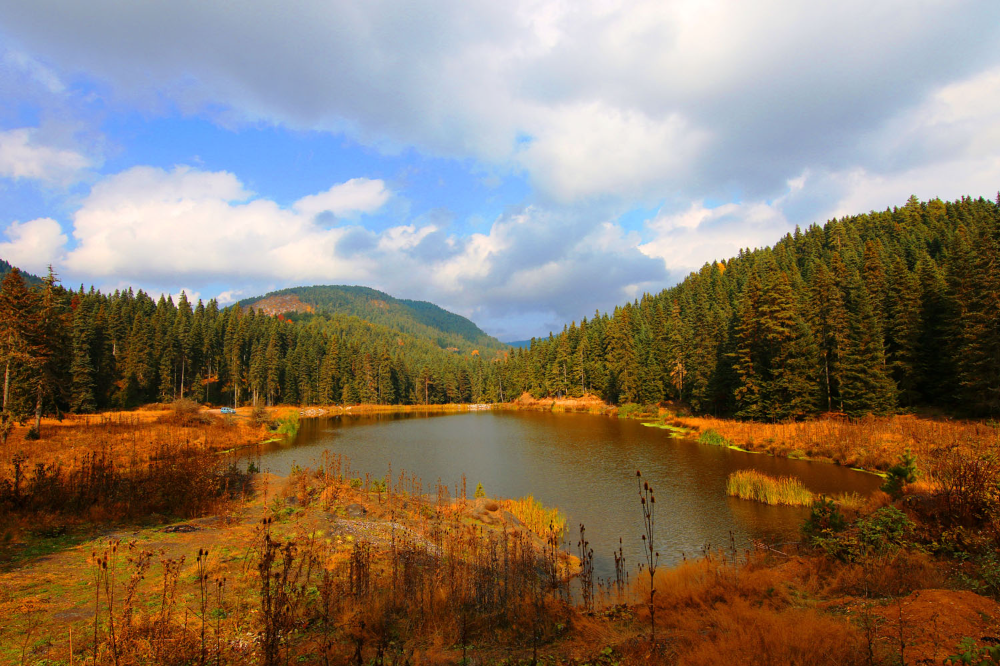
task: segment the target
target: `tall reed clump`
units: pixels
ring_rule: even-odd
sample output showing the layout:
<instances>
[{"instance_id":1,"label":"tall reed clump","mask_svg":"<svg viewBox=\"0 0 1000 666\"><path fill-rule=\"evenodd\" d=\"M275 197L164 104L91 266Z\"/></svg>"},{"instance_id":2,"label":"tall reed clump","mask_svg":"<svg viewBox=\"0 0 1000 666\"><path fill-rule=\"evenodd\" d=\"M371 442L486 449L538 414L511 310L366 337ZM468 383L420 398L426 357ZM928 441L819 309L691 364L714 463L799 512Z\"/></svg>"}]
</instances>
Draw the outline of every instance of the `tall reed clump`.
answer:
<instances>
[{"instance_id":1,"label":"tall reed clump","mask_svg":"<svg viewBox=\"0 0 1000 666\"><path fill-rule=\"evenodd\" d=\"M772 505L779 504L797 506L806 506L811 504L814 498L813 493L803 486L799 479L792 477L783 477L775 478L752 469L732 472L727 479L726 491L728 495Z\"/></svg>"},{"instance_id":2,"label":"tall reed clump","mask_svg":"<svg viewBox=\"0 0 1000 666\"><path fill-rule=\"evenodd\" d=\"M500 507L515 517L525 525L529 530L543 537L551 534L562 535L566 529L566 517L556 508L547 508L530 495L517 499L505 499L500 501Z\"/></svg>"},{"instance_id":3,"label":"tall reed clump","mask_svg":"<svg viewBox=\"0 0 1000 666\"><path fill-rule=\"evenodd\" d=\"M724 437L714 430L708 429L701 434L698 439L699 443L708 445L728 447L732 445L732 442Z\"/></svg>"}]
</instances>

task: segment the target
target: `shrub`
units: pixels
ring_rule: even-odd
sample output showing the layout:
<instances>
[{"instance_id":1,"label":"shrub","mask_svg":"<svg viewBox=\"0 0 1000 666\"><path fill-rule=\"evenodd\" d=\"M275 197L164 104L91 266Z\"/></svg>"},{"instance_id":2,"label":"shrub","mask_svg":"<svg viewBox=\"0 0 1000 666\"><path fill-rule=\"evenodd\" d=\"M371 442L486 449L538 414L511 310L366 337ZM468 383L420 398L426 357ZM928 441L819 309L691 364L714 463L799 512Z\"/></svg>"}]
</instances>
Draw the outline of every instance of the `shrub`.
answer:
<instances>
[{"instance_id":1,"label":"shrub","mask_svg":"<svg viewBox=\"0 0 1000 666\"><path fill-rule=\"evenodd\" d=\"M187 398L180 398L170 404L171 412L158 419L162 423L166 423L181 426L197 426L207 424L211 422L211 418L206 414L201 413L201 406L196 402Z\"/></svg>"},{"instance_id":2,"label":"shrub","mask_svg":"<svg viewBox=\"0 0 1000 666\"><path fill-rule=\"evenodd\" d=\"M256 427L265 426L271 427L270 416L265 406L261 404L258 404L253 407L250 417L251 424Z\"/></svg>"},{"instance_id":3,"label":"shrub","mask_svg":"<svg viewBox=\"0 0 1000 666\"><path fill-rule=\"evenodd\" d=\"M477 499L487 497L483 486L481 482L478 482L474 494L474 498Z\"/></svg>"},{"instance_id":4,"label":"shrub","mask_svg":"<svg viewBox=\"0 0 1000 666\"><path fill-rule=\"evenodd\" d=\"M902 495L903 487L907 484L913 483L917 480L919 473L916 464L917 458L907 449L903 454L899 456L896 464L890 467L887 471L887 478L881 489L888 494L894 499L899 499Z\"/></svg>"},{"instance_id":5,"label":"shrub","mask_svg":"<svg viewBox=\"0 0 1000 666\"><path fill-rule=\"evenodd\" d=\"M298 431L300 423L298 415L295 411L278 419L277 422L276 433L287 436L290 439L294 439Z\"/></svg>"},{"instance_id":6,"label":"shrub","mask_svg":"<svg viewBox=\"0 0 1000 666\"><path fill-rule=\"evenodd\" d=\"M872 514L858 521L858 541L863 550L868 553L884 554L895 550L906 543L906 538L913 527L913 523L899 510L891 506L887 506L879 509Z\"/></svg>"},{"instance_id":7,"label":"shrub","mask_svg":"<svg viewBox=\"0 0 1000 666\"><path fill-rule=\"evenodd\" d=\"M962 639L957 648L959 652L946 658L945 664L967 664L973 666L987 666L1000 664L1000 646L980 646L974 638L967 637Z\"/></svg>"},{"instance_id":8,"label":"shrub","mask_svg":"<svg viewBox=\"0 0 1000 666\"><path fill-rule=\"evenodd\" d=\"M505 499L500 501L501 508L515 517L530 530L541 536L546 536L551 534L562 535L566 529L566 517L556 508L549 509L530 495L519 499Z\"/></svg>"},{"instance_id":9,"label":"shrub","mask_svg":"<svg viewBox=\"0 0 1000 666\"><path fill-rule=\"evenodd\" d=\"M942 494L946 510L943 517L952 524L971 526L985 525L993 531L993 537L999 536L996 530L997 518L1000 513L1000 457L993 453L975 454L957 450L950 452L936 465L935 474L940 480L942 485Z\"/></svg>"},{"instance_id":10,"label":"shrub","mask_svg":"<svg viewBox=\"0 0 1000 666\"><path fill-rule=\"evenodd\" d=\"M641 412L642 408L639 404L633 403L628 403L621 405L618 409L618 418L632 418Z\"/></svg>"},{"instance_id":11,"label":"shrub","mask_svg":"<svg viewBox=\"0 0 1000 666\"><path fill-rule=\"evenodd\" d=\"M843 515L835 503L823 495L813 501L810 514L801 529L802 534L809 540L814 543L830 538L845 528L846 522Z\"/></svg>"}]
</instances>

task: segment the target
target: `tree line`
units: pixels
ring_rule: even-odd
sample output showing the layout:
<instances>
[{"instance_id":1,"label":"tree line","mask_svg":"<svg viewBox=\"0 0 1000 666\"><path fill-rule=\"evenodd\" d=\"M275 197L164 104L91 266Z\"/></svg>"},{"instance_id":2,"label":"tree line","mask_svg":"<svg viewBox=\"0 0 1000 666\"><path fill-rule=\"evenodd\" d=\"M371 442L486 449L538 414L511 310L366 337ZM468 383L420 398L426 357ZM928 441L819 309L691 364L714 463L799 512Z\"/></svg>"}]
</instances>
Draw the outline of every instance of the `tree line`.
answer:
<instances>
[{"instance_id":1,"label":"tree line","mask_svg":"<svg viewBox=\"0 0 1000 666\"><path fill-rule=\"evenodd\" d=\"M612 403L653 403L669 400L687 402L696 411L756 420L800 418L823 411L843 412L852 416L931 406L974 416L1000 416L1000 194L996 201L966 198L951 202L909 200L902 207L832 220L787 235L770 248L742 251L736 258L708 264L673 288L616 307L612 316L601 315L566 326L561 333L533 341L528 351L514 355L510 362L511 386L542 396L595 394Z\"/></svg>"},{"instance_id":2,"label":"tree line","mask_svg":"<svg viewBox=\"0 0 1000 666\"><path fill-rule=\"evenodd\" d=\"M0 358L4 361L3 423L7 424L46 414L87 413L110 408L127 408L184 398L215 404L244 405L365 403L394 404L484 402L504 399L497 376L504 352L472 350L464 354L438 346L434 341L349 315L334 314L271 316L238 306L220 308L216 300L192 304L182 292L176 303L169 297L152 298L142 291L66 290L51 272L36 289L28 286L22 273L14 268L0 281Z\"/></svg>"},{"instance_id":3,"label":"tree line","mask_svg":"<svg viewBox=\"0 0 1000 666\"><path fill-rule=\"evenodd\" d=\"M234 305L221 309L215 300L193 304L186 297L153 299L143 292L64 289L51 272L32 287L15 268L0 283L0 353L4 376L0 436L5 437L12 422L67 412L83 413L186 398L216 404L424 404L508 401L526 392L536 397L596 395L613 404L680 401L700 412L760 420L799 418L823 411L839 411L853 416L929 406L981 416L1000 415L1000 195L996 202L966 197L953 202L909 200L903 207L838 219L787 235L772 247L743 252L729 260L709 263L674 287L571 324L524 349L455 351L438 342L349 314L268 315Z\"/></svg>"}]
</instances>

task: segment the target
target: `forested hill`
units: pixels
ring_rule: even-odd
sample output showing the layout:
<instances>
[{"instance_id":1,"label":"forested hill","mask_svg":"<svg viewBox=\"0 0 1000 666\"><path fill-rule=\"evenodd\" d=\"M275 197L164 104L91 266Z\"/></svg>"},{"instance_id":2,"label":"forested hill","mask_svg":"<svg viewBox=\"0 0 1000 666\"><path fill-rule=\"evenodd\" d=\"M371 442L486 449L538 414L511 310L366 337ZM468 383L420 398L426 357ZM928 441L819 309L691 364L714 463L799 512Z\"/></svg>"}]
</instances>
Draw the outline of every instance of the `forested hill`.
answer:
<instances>
[{"instance_id":1,"label":"forested hill","mask_svg":"<svg viewBox=\"0 0 1000 666\"><path fill-rule=\"evenodd\" d=\"M492 401L505 399L503 367L509 349L459 317L428 304L400 301L370 289L339 289L352 304L345 310L335 308L338 291L321 288L293 290L314 304L306 304L294 294L267 298L261 307L220 307L216 301L190 303L183 293L176 303L168 296L155 299L141 291L66 290L51 276L32 289L21 272L12 268L0 283L0 359L10 371L10 389L0 413L0 439L4 425L32 414L80 413L186 398L217 404L303 404L359 403L400 404ZM475 347L463 333L484 344Z\"/></svg>"},{"instance_id":2,"label":"forested hill","mask_svg":"<svg viewBox=\"0 0 1000 666\"><path fill-rule=\"evenodd\" d=\"M615 308L614 313L571 325L511 357L508 385L541 396L595 392L610 402L652 403L667 399L687 401L695 410L761 420L793 418L828 410L857 415L931 406L969 415L1000 416L1000 195L997 202L965 198L953 202L908 200L902 207L834 220L786 235L772 247L740 253L736 258L709 263L673 288Z\"/></svg>"},{"instance_id":3,"label":"forested hill","mask_svg":"<svg viewBox=\"0 0 1000 666\"><path fill-rule=\"evenodd\" d=\"M411 335L432 340L441 348L450 348L462 351L503 349L505 345L481 330L471 321L429 302L399 299L377 290L359 286L331 285L292 288L271 292L262 297L243 300L239 303L243 308L252 307L270 314L309 313L352 316Z\"/></svg>"},{"instance_id":4,"label":"forested hill","mask_svg":"<svg viewBox=\"0 0 1000 666\"><path fill-rule=\"evenodd\" d=\"M306 288L282 293L304 304L290 318L266 309L152 298L142 292L65 290L50 278L30 289L19 271L11 270L0 284L0 356L10 373L10 392L0 414L0 426L33 413L81 412L183 397L228 404L430 403L506 401L528 390L537 397L592 392L613 403L648 403L680 399L699 411L756 419L796 418L823 411L842 411L853 416L927 406L976 415L1000 417L1000 204L982 199L920 202L913 198L900 208L839 219L792 233L769 247L708 264L675 287L619 307L519 349L502 346L462 319L433 306L397 300L364 288ZM354 313L333 311L341 298ZM468 336L485 342L473 349Z\"/></svg>"},{"instance_id":5,"label":"forested hill","mask_svg":"<svg viewBox=\"0 0 1000 666\"><path fill-rule=\"evenodd\" d=\"M21 274L26 283L31 286L41 286L44 281L40 278L27 272L21 271ZM8 262L0 258L0 278L1 278L11 271L14 267Z\"/></svg>"}]
</instances>

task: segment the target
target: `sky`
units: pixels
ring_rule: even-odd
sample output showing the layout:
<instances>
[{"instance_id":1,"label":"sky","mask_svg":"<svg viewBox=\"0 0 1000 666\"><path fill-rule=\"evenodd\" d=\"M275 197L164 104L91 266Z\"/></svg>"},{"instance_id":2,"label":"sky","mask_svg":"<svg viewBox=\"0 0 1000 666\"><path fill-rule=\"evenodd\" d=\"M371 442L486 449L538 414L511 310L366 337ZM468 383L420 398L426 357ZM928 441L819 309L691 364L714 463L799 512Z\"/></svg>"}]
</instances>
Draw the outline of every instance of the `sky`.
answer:
<instances>
[{"instance_id":1,"label":"sky","mask_svg":"<svg viewBox=\"0 0 1000 666\"><path fill-rule=\"evenodd\" d=\"M565 0L277 1L7 0L0 4L0 257L36 274L52 266L64 284L218 299L223 304L292 285L363 284L402 298L427 300L466 316L503 341L534 337L676 283L705 263L773 243L796 227L903 204L912 193L921 198L995 197L1000 186L1000 2L967 0L754 0Z\"/></svg>"}]
</instances>

